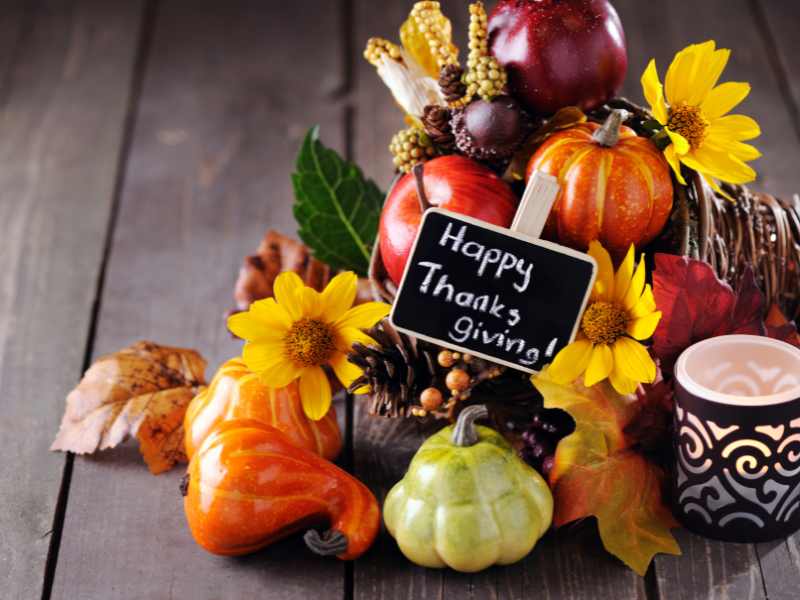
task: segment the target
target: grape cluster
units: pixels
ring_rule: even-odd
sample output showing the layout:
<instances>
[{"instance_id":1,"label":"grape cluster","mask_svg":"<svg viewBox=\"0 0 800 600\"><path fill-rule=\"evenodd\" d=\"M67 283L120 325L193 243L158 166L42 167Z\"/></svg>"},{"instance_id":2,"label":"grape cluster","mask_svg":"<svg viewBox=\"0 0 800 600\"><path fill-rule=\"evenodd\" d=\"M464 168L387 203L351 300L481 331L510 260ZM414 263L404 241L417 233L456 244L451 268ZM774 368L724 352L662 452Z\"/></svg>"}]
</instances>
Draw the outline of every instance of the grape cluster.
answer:
<instances>
[{"instance_id":1,"label":"grape cluster","mask_svg":"<svg viewBox=\"0 0 800 600\"><path fill-rule=\"evenodd\" d=\"M554 465L554 458L556 447L559 441L571 433L574 429L574 423L567 413L560 410L550 410L544 409L534 416L529 426L522 434L522 446L520 453L524 460L547 478Z\"/></svg>"}]
</instances>

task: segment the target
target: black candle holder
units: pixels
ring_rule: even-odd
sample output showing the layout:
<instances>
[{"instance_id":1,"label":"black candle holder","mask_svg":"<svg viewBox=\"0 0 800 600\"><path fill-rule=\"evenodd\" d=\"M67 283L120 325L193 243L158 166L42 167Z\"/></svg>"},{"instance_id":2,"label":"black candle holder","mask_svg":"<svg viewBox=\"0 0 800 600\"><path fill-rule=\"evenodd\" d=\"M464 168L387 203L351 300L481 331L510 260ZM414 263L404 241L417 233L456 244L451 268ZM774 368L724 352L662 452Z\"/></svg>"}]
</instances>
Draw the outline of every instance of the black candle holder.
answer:
<instances>
[{"instance_id":1,"label":"black candle holder","mask_svg":"<svg viewBox=\"0 0 800 600\"><path fill-rule=\"evenodd\" d=\"M736 542L762 542L785 537L800 528L800 350L784 342L764 337L745 335L729 335L704 340L685 350L676 363L676 405L674 419L675 468L673 475L673 511L687 529L710 538Z\"/></svg>"}]
</instances>

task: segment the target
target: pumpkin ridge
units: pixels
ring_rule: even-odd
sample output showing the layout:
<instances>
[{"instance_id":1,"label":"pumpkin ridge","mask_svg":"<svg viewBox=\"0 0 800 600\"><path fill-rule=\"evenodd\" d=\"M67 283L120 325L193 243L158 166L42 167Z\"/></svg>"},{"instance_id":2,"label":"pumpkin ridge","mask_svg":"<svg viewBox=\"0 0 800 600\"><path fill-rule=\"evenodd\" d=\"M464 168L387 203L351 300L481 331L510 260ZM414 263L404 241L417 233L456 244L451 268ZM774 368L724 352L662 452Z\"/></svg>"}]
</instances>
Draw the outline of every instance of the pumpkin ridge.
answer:
<instances>
[{"instance_id":1,"label":"pumpkin ridge","mask_svg":"<svg viewBox=\"0 0 800 600\"><path fill-rule=\"evenodd\" d=\"M599 171L596 180L595 205L596 209L597 231L602 233L605 220L605 209L608 179L610 175L614 158L614 154L610 152L602 152L599 162Z\"/></svg>"}]
</instances>

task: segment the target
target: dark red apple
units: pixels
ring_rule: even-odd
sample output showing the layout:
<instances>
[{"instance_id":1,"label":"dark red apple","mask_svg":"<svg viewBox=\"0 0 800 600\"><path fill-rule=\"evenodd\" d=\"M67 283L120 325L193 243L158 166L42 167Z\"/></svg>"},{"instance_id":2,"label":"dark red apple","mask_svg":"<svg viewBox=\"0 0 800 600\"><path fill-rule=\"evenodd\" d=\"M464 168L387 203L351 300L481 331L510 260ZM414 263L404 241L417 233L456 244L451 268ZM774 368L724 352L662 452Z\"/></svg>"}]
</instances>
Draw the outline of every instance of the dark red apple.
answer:
<instances>
[{"instance_id":1,"label":"dark red apple","mask_svg":"<svg viewBox=\"0 0 800 600\"><path fill-rule=\"evenodd\" d=\"M509 227L516 211L518 200L509 186L488 168L468 158L458 155L448 155L431 160L424 165L423 178L423 189L428 201L431 205L473 217L503 227ZM394 283L399 284L419 227L422 211L418 197L415 176L407 173L398 181L387 198L381 216L379 230L381 255L387 272Z\"/></svg>"},{"instance_id":2,"label":"dark red apple","mask_svg":"<svg viewBox=\"0 0 800 600\"><path fill-rule=\"evenodd\" d=\"M585 110L595 108L616 95L621 87L627 70L627 57L624 31L617 13L608 0L500 0L490 15L488 23L490 51L507 70L511 94L537 115L549 115L566 106L577 106Z\"/></svg>"}]
</instances>

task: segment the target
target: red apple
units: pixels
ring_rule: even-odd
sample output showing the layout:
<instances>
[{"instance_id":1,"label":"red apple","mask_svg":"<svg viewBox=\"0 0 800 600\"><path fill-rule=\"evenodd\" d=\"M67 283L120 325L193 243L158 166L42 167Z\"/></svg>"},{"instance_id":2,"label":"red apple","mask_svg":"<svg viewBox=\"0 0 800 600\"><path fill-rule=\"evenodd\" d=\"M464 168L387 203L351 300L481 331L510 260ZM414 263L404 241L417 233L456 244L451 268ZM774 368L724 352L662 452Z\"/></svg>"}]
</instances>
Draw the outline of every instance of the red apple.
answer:
<instances>
[{"instance_id":1,"label":"red apple","mask_svg":"<svg viewBox=\"0 0 800 600\"><path fill-rule=\"evenodd\" d=\"M431 160L424 165L423 178L424 193L431 205L473 217L503 227L509 227L516 211L518 200L509 186L487 167L460 155L448 155ZM381 216L379 229L381 254L386 271L395 283L399 284L419 227L422 213L417 193L416 181L413 174L406 174L398 181L387 198Z\"/></svg>"},{"instance_id":2,"label":"red apple","mask_svg":"<svg viewBox=\"0 0 800 600\"><path fill-rule=\"evenodd\" d=\"M488 23L490 51L507 70L511 93L537 115L550 115L562 107L575 105L585 110L595 108L616 95L623 84L627 68L627 57L624 31L617 13L608 0L500 0L490 15Z\"/></svg>"}]
</instances>

